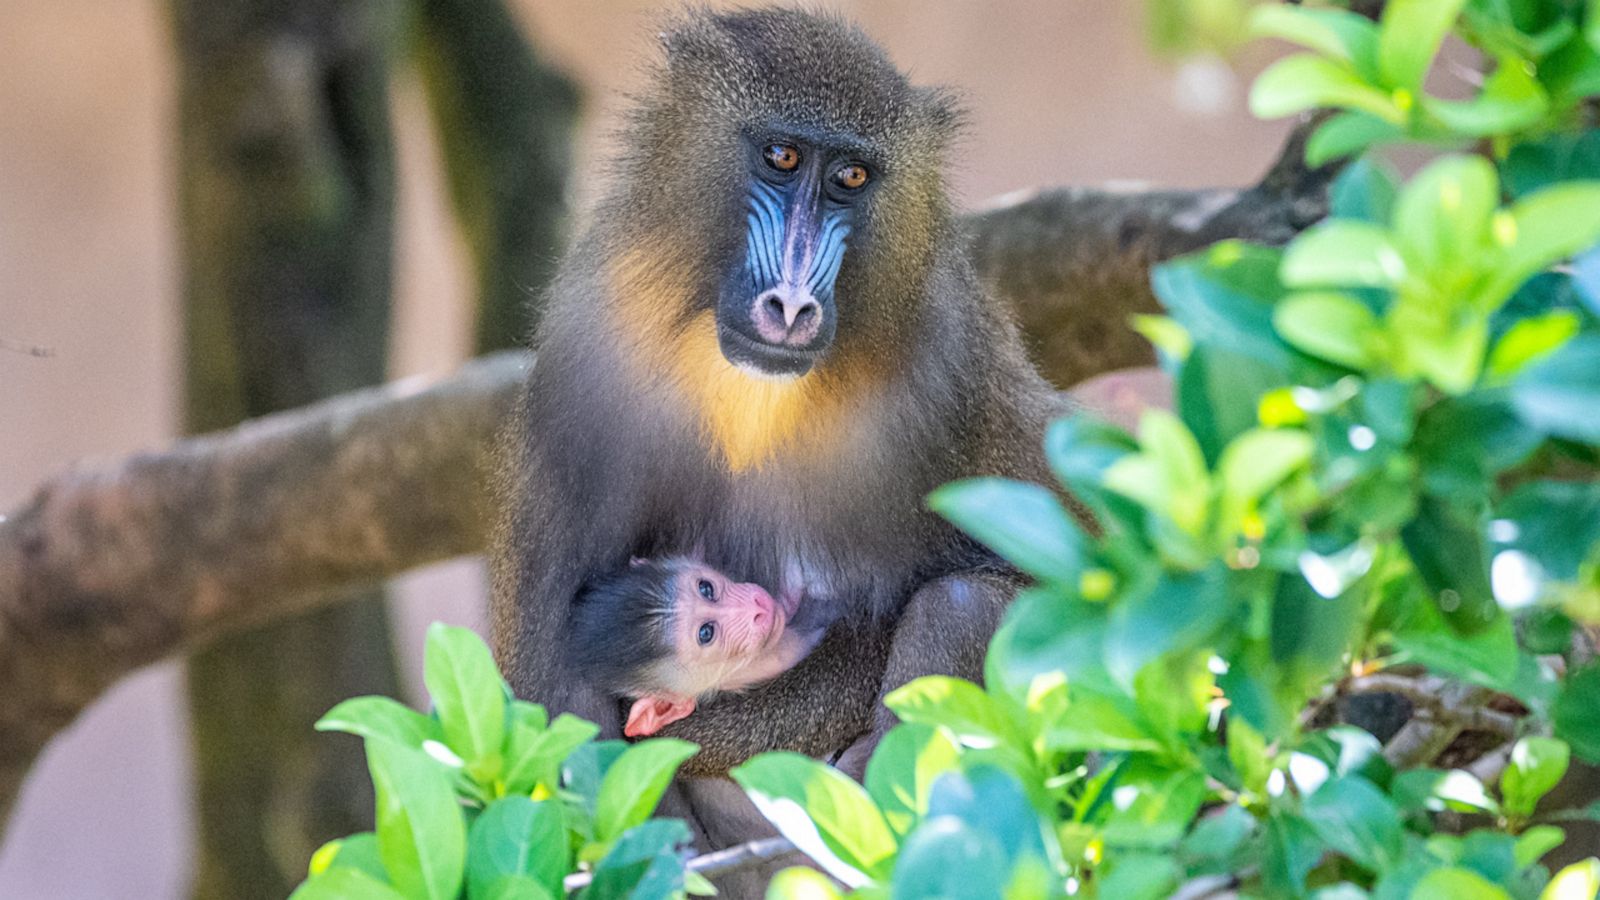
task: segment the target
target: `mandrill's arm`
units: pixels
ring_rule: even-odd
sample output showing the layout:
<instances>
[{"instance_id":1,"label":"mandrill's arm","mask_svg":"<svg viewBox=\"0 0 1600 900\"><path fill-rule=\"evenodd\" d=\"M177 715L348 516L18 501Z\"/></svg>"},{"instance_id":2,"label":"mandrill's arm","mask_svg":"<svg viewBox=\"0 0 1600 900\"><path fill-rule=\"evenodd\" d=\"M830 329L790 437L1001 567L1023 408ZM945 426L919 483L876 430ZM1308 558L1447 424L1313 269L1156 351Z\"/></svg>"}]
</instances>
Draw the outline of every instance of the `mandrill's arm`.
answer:
<instances>
[{"instance_id":1,"label":"mandrill's arm","mask_svg":"<svg viewBox=\"0 0 1600 900\"><path fill-rule=\"evenodd\" d=\"M589 574L618 565L628 558L628 511L606 507L603 499L580 487L594 481L549 452L526 424L531 418L526 411L519 411L519 439L502 446L512 477L510 495L501 499L509 515L497 528L491 622L497 659L516 696L546 705L552 716L565 711L600 724L603 737L621 737L622 723L619 704L574 675L566 652L571 604Z\"/></svg>"},{"instance_id":2,"label":"mandrill's arm","mask_svg":"<svg viewBox=\"0 0 1600 900\"><path fill-rule=\"evenodd\" d=\"M893 632L850 631L838 626L794 669L745 693L720 697L660 733L697 742L704 749L684 767L684 774L703 777L720 776L757 753L779 748L827 759L845 751L838 766L859 779L877 742L898 720L880 703L884 694L920 676L941 673L979 681L986 647L1020 583L1013 577L991 572L973 572L936 579L913 593L898 623L884 626Z\"/></svg>"}]
</instances>

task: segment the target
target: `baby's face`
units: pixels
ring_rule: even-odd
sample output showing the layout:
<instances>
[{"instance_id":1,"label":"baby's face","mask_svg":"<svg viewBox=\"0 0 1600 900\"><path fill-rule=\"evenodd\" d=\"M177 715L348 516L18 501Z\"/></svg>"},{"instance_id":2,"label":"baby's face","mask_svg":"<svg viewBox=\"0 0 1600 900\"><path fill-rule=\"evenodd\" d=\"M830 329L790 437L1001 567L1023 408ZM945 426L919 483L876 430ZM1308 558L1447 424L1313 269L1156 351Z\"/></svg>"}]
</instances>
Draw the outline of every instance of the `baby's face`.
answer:
<instances>
[{"instance_id":1,"label":"baby's face","mask_svg":"<svg viewBox=\"0 0 1600 900\"><path fill-rule=\"evenodd\" d=\"M764 589L757 584L733 582L711 567L693 563L677 574L677 599L674 625L678 664L705 690L723 686L727 678L774 647L783 635L788 619L787 611Z\"/></svg>"}]
</instances>

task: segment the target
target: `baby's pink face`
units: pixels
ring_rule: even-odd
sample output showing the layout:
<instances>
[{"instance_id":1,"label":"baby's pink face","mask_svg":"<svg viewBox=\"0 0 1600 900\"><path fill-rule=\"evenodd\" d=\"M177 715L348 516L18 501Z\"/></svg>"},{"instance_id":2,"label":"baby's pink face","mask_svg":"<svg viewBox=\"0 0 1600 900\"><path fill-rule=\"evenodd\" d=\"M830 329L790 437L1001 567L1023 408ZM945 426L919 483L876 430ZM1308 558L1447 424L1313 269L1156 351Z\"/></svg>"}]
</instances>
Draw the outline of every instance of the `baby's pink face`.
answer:
<instances>
[{"instance_id":1,"label":"baby's pink face","mask_svg":"<svg viewBox=\"0 0 1600 900\"><path fill-rule=\"evenodd\" d=\"M759 584L734 582L709 566L691 565L678 574L678 613L675 621L677 654L679 664L713 679L711 686L721 686L720 673L731 673L753 661L774 646L783 635L788 619L787 611Z\"/></svg>"}]
</instances>

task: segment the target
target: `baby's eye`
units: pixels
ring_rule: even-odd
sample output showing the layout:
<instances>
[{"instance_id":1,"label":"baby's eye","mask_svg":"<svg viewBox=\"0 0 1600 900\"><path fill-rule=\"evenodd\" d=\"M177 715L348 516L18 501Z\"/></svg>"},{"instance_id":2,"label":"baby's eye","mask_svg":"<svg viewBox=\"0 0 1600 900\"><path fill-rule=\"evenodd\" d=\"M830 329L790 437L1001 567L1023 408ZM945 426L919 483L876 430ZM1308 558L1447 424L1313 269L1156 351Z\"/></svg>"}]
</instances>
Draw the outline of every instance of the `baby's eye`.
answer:
<instances>
[{"instance_id":1,"label":"baby's eye","mask_svg":"<svg viewBox=\"0 0 1600 900\"><path fill-rule=\"evenodd\" d=\"M715 589L712 583L708 580L704 579L700 579L697 584L697 590L700 596L709 601L715 600Z\"/></svg>"},{"instance_id":2,"label":"baby's eye","mask_svg":"<svg viewBox=\"0 0 1600 900\"><path fill-rule=\"evenodd\" d=\"M701 625L698 631L697 636L698 643L702 646L709 645L714 640L716 631L715 624L710 621Z\"/></svg>"}]
</instances>

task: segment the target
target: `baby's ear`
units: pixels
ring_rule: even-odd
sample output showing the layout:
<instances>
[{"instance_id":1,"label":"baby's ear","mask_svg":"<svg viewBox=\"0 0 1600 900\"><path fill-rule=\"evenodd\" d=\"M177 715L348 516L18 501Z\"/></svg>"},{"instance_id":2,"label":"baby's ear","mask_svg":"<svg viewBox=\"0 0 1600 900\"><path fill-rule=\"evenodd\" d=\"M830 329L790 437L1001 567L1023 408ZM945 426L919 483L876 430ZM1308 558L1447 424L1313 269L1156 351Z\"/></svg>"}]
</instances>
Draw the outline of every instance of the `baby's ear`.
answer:
<instances>
[{"instance_id":1,"label":"baby's ear","mask_svg":"<svg viewBox=\"0 0 1600 900\"><path fill-rule=\"evenodd\" d=\"M624 730L627 737L641 737L655 734L662 728L691 714L697 706L694 698L669 695L653 695L637 699L630 708Z\"/></svg>"}]
</instances>

